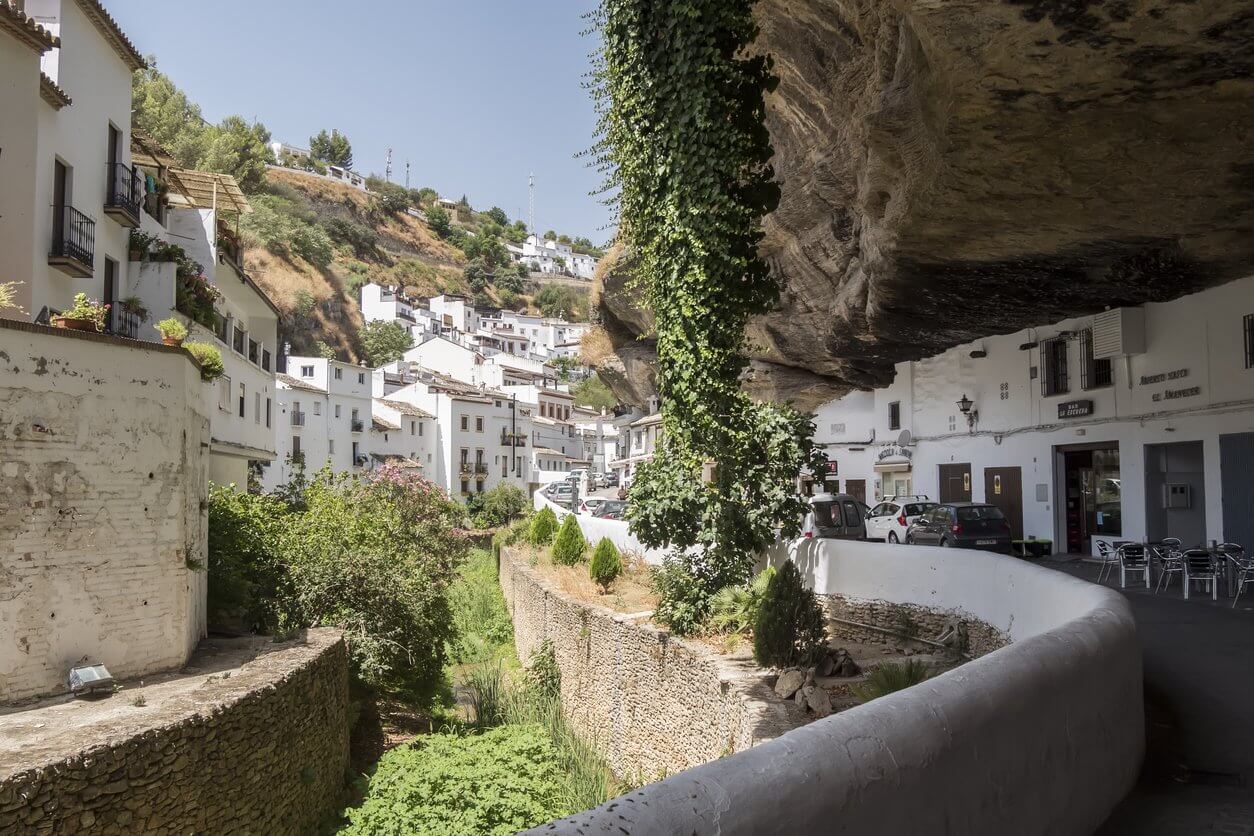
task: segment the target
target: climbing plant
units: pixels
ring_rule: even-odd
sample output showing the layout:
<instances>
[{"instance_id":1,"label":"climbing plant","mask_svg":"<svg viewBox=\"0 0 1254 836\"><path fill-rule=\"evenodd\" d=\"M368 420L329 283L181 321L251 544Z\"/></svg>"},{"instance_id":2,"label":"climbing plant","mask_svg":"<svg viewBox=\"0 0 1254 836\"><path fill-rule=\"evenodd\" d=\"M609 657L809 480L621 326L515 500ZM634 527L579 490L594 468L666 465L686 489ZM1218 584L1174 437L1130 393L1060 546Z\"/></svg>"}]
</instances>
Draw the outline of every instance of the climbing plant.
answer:
<instances>
[{"instance_id":1,"label":"climbing plant","mask_svg":"<svg viewBox=\"0 0 1254 836\"><path fill-rule=\"evenodd\" d=\"M656 320L659 392L663 403L663 438L653 459L639 468L633 485L630 518L635 532L648 546L673 546L677 567L698 582L672 585L692 590L685 609L701 618L715 590L748 580L756 552L772 541L780 528L795 533L806 507L795 491L795 478L804 465L818 466L822 459L811 443L813 423L787 405L753 403L739 387L747 363L745 327L749 318L773 308L780 288L758 253L762 217L776 207L780 195L769 162L773 151L765 124L764 94L776 85L770 58L747 52L757 34L750 0L688 0L666 4L648 0L604 0L596 16L604 44L593 75L599 101L601 140L593 152L608 174L607 188L616 193L622 231L638 253L638 287Z\"/></svg>"}]
</instances>

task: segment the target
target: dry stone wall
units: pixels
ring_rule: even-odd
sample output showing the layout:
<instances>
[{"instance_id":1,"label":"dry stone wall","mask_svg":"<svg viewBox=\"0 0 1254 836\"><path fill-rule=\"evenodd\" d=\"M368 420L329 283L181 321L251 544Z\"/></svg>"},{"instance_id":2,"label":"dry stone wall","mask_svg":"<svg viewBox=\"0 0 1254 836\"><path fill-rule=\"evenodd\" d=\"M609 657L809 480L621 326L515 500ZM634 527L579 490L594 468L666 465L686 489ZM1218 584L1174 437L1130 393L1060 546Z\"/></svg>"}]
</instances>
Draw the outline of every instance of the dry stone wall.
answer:
<instances>
[{"instance_id":1,"label":"dry stone wall","mask_svg":"<svg viewBox=\"0 0 1254 836\"><path fill-rule=\"evenodd\" d=\"M952 627L957 626L965 633L966 651L972 657L982 656L1009 643L1008 638L1001 632L976 618L957 610L946 610L879 600L864 600L836 594L821 594L817 597L828 618L828 634L835 641L882 642L889 638L884 631L913 639L938 640Z\"/></svg>"},{"instance_id":2,"label":"dry stone wall","mask_svg":"<svg viewBox=\"0 0 1254 836\"><path fill-rule=\"evenodd\" d=\"M0 777L0 832L10 836L33 834L253 834L306 836L339 812L343 802L348 752L347 654L343 640L335 630L309 630L305 641L275 647L228 676L209 676L185 709L155 710L146 729L117 737L106 735L97 745Z\"/></svg>"},{"instance_id":3,"label":"dry stone wall","mask_svg":"<svg viewBox=\"0 0 1254 836\"><path fill-rule=\"evenodd\" d=\"M607 759L613 771L622 776L649 780L749 748L806 723L808 718L796 703L776 699L760 671L750 664L739 665L694 642L677 639L657 627L601 607L573 600L543 580L521 555L502 550L499 580L513 619L517 652L524 663L546 639L551 640L562 677L562 703L571 722Z\"/></svg>"}]
</instances>

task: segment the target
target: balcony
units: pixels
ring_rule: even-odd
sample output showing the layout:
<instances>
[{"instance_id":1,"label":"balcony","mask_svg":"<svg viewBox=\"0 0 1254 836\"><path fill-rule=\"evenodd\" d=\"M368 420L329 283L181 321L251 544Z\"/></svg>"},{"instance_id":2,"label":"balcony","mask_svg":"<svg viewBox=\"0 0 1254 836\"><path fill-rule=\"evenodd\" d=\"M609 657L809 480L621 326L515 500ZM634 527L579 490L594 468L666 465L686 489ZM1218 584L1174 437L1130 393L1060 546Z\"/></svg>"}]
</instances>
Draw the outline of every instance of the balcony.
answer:
<instances>
[{"instance_id":1,"label":"balcony","mask_svg":"<svg viewBox=\"0 0 1254 836\"><path fill-rule=\"evenodd\" d=\"M477 478L484 478L488 473L488 465L484 462L476 462L474 465L474 472Z\"/></svg>"},{"instance_id":2,"label":"balcony","mask_svg":"<svg viewBox=\"0 0 1254 836\"><path fill-rule=\"evenodd\" d=\"M416 323L415 316L410 312L406 310L397 308L396 313L396 317L408 321L412 323Z\"/></svg>"},{"instance_id":3,"label":"balcony","mask_svg":"<svg viewBox=\"0 0 1254 836\"><path fill-rule=\"evenodd\" d=\"M350 422L351 431L355 433L360 433L364 431L364 422L360 419L352 419Z\"/></svg>"},{"instance_id":4,"label":"balcony","mask_svg":"<svg viewBox=\"0 0 1254 836\"><path fill-rule=\"evenodd\" d=\"M144 197L143 185L136 171L122 163L107 164L107 191L104 212L126 228L135 228L140 226L140 214Z\"/></svg>"},{"instance_id":5,"label":"balcony","mask_svg":"<svg viewBox=\"0 0 1254 836\"><path fill-rule=\"evenodd\" d=\"M105 324L105 333L130 339L138 339L142 320L138 314L126 309L120 301L114 300L110 304Z\"/></svg>"},{"instance_id":6,"label":"balcony","mask_svg":"<svg viewBox=\"0 0 1254 836\"><path fill-rule=\"evenodd\" d=\"M470 462L464 461L460 463L459 470L460 476L467 477L473 474L475 470L475 465Z\"/></svg>"},{"instance_id":7,"label":"balcony","mask_svg":"<svg viewBox=\"0 0 1254 836\"><path fill-rule=\"evenodd\" d=\"M291 426L296 427L305 427L306 414L302 411L293 411L291 414Z\"/></svg>"},{"instance_id":8,"label":"balcony","mask_svg":"<svg viewBox=\"0 0 1254 836\"><path fill-rule=\"evenodd\" d=\"M525 447L527 440L527 434L512 434L503 432L501 436L501 446L508 447Z\"/></svg>"},{"instance_id":9,"label":"balcony","mask_svg":"<svg viewBox=\"0 0 1254 836\"><path fill-rule=\"evenodd\" d=\"M80 278L91 278L94 273L94 243L95 221L72 207L68 206L57 207L53 206L53 234L48 264L73 277Z\"/></svg>"}]
</instances>

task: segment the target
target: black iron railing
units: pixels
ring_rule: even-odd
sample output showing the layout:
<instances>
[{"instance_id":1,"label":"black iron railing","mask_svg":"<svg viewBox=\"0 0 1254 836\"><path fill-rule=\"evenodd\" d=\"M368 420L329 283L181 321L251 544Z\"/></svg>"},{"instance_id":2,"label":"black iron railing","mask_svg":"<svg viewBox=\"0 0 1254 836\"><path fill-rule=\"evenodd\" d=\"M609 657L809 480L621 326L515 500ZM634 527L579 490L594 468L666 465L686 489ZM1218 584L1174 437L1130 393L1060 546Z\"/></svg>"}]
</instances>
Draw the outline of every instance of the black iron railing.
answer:
<instances>
[{"instance_id":1,"label":"black iron railing","mask_svg":"<svg viewBox=\"0 0 1254 836\"><path fill-rule=\"evenodd\" d=\"M67 258L76 261L90 269L94 267L94 220L70 206L54 207L53 237L50 255L56 258Z\"/></svg>"},{"instance_id":2,"label":"black iron railing","mask_svg":"<svg viewBox=\"0 0 1254 836\"><path fill-rule=\"evenodd\" d=\"M305 426L305 413L301 411L293 411L291 414L291 425L295 427L301 427Z\"/></svg>"},{"instance_id":3,"label":"black iron railing","mask_svg":"<svg viewBox=\"0 0 1254 836\"><path fill-rule=\"evenodd\" d=\"M138 339L142 320L140 316L124 307L120 301L115 300L110 303L109 311L107 315L105 331L110 334L131 339Z\"/></svg>"},{"instance_id":4,"label":"black iron railing","mask_svg":"<svg viewBox=\"0 0 1254 836\"><path fill-rule=\"evenodd\" d=\"M138 226L140 219L141 204L144 196L143 185L136 171L122 163L107 164L108 186L105 208L124 211Z\"/></svg>"},{"instance_id":5,"label":"black iron railing","mask_svg":"<svg viewBox=\"0 0 1254 836\"><path fill-rule=\"evenodd\" d=\"M364 422L360 419L352 419L350 424L352 432L357 433L363 432L364 428Z\"/></svg>"}]
</instances>

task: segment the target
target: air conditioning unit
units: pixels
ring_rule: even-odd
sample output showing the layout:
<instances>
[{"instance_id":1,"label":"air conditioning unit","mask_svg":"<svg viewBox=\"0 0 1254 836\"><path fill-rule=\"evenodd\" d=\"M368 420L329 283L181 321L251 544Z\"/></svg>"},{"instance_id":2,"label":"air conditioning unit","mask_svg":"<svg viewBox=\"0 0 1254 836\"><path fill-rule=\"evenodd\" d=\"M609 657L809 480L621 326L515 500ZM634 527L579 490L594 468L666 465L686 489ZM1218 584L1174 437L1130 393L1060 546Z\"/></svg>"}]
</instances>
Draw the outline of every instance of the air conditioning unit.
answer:
<instances>
[{"instance_id":1,"label":"air conditioning unit","mask_svg":"<svg viewBox=\"0 0 1254 836\"><path fill-rule=\"evenodd\" d=\"M1118 308L1099 313L1094 316L1092 328L1092 350L1094 359L1106 359L1145 353L1145 329L1143 308Z\"/></svg>"}]
</instances>

